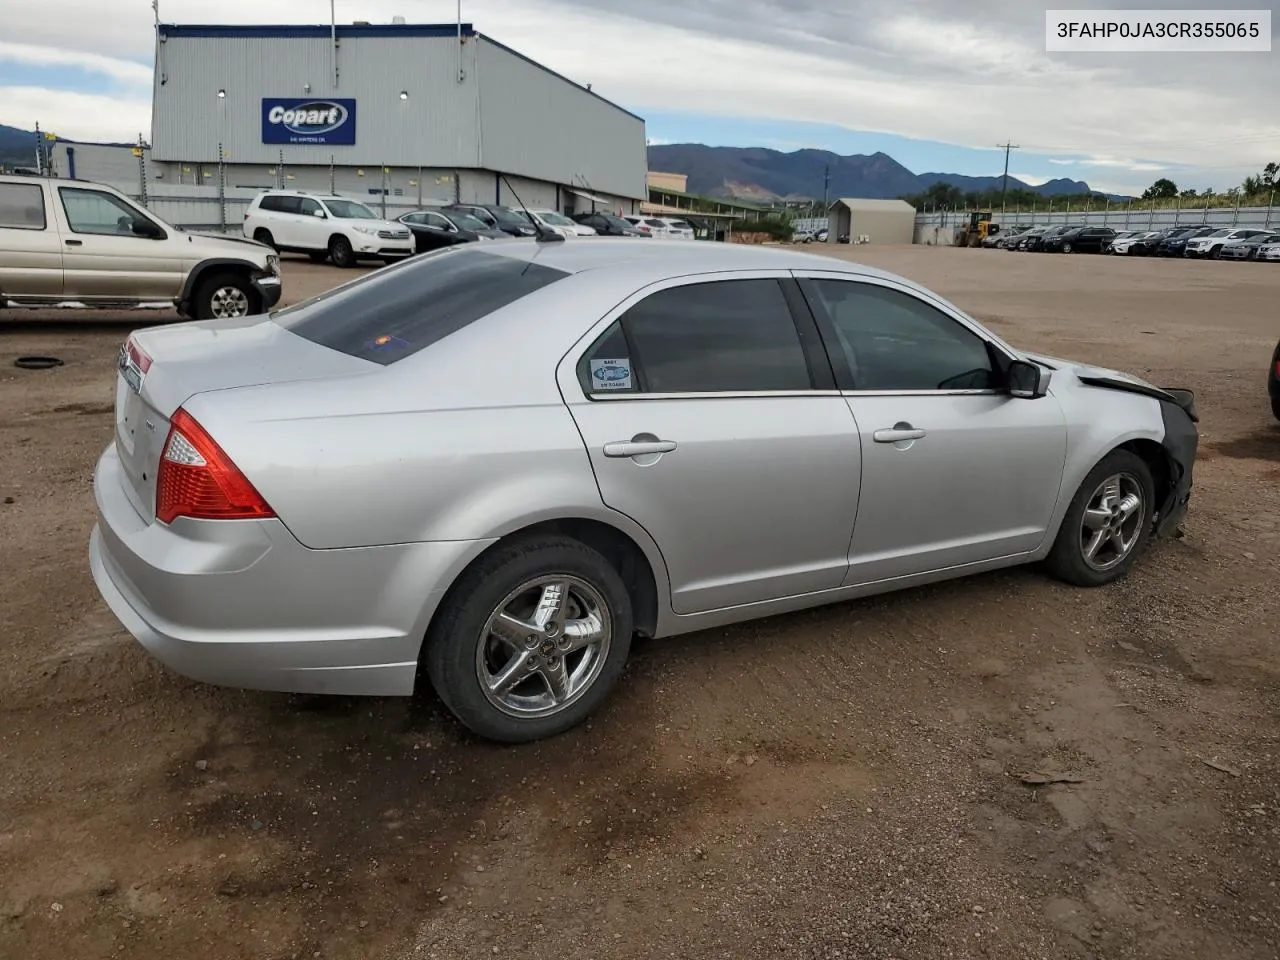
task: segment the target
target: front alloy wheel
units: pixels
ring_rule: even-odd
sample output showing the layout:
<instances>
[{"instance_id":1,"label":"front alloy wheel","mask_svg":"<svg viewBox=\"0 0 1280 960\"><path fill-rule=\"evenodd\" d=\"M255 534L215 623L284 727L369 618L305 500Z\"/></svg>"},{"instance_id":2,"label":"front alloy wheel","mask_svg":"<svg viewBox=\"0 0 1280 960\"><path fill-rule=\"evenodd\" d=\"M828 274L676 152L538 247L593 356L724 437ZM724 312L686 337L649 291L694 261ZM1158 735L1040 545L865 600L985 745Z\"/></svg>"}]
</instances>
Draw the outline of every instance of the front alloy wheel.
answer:
<instances>
[{"instance_id":1,"label":"front alloy wheel","mask_svg":"<svg viewBox=\"0 0 1280 960\"><path fill-rule=\"evenodd\" d=\"M1146 516L1143 490L1139 481L1130 474L1120 473L1108 477L1095 489L1085 510L1080 525L1080 544L1084 561L1094 570L1105 572L1122 563L1134 549L1141 537Z\"/></svg>"},{"instance_id":2,"label":"front alloy wheel","mask_svg":"<svg viewBox=\"0 0 1280 960\"><path fill-rule=\"evenodd\" d=\"M1117 449L1106 456L1090 471L1072 498L1045 563L1048 572L1064 582L1083 587L1100 586L1122 578L1135 562L1151 535L1156 494L1152 471L1146 461L1131 450Z\"/></svg>"}]
</instances>

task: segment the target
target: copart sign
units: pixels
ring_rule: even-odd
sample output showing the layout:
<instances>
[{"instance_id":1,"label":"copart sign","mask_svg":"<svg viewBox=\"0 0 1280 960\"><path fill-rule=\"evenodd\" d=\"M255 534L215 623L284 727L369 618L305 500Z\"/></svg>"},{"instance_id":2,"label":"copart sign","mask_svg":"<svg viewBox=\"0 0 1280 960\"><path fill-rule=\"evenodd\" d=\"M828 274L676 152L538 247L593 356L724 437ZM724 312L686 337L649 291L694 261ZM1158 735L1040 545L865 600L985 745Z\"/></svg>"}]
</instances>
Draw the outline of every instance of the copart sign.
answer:
<instances>
[{"instance_id":1,"label":"copart sign","mask_svg":"<svg viewBox=\"0 0 1280 960\"><path fill-rule=\"evenodd\" d=\"M356 129L356 100L350 99L277 98L262 98L262 143L267 144L299 144L354 145Z\"/></svg>"}]
</instances>

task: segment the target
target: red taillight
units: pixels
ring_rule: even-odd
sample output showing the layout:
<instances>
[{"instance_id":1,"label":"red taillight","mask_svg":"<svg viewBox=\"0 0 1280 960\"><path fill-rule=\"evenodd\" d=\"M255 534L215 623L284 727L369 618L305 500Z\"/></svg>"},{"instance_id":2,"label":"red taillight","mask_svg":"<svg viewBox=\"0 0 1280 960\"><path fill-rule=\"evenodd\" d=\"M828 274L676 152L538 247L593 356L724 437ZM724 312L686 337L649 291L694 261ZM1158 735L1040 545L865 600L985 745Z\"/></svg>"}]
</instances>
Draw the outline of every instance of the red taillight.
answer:
<instances>
[{"instance_id":1,"label":"red taillight","mask_svg":"<svg viewBox=\"0 0 1280 960\"><path fill-rule=\"evenodd\" d=\"M1277 360L1275 366L1275 374L1278 380L1280 378L1280 360Z\"/></svg>"},{"instance_id":2,"label":"red taillight","mask_svg":"<svg viewBox=\"0 0 1280 960\"><path fill-rule=\"evenodd\" d=\"M180 516L202 519L258 519L275 517L274 511L213 439L189 413L179 407L173 416L157 474L156 515L158 520L167 524Z\"/></svg>"},{"instance_id":3,"label":"red taillight","mask_svg":"<svg viewBox=\"0 0 1280 960\"><path fill-rule=\"evenodd\" d=\"M126 342L125 349L128 356L141 375L147 373L152 363L152 358L143 350L142 350L131 336Z\"/></svg>"}]
</instances>

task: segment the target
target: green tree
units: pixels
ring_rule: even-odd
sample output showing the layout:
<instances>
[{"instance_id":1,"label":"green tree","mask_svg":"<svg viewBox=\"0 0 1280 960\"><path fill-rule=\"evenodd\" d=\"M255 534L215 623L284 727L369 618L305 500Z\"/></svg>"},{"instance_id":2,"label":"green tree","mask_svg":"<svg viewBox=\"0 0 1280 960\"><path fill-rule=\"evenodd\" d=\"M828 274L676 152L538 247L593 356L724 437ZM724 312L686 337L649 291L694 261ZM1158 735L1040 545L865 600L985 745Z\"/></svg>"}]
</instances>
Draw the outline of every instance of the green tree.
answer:
<instances>
[{"instance_id":1,"label":"green tree","mask_svg":"<svg viewBox=\"0 0 1280 960\"><path fill-rule=\"evenodd\" d=\"M1178 187L1172 180L1165 178L1159 178L1143 192L1142 199L1146 200L1165 199L1170 199L1178 196Z\"/></svg>"},{"instance_id":2,"label":"green tree","mask_svg":"<svg viewBox=\"0 0 1280 960\"><path fill-rule=\"evenodd\" d=\"M1280 165L1275 162L1270 162L1264 166L1261 178L1263 186L1270 188L1280 185Z\"/></svg>"},{"instance_id":3,"label":"green tree","mask_svg":"<svg viewBox=\"0 0 1280 960\"><path fill-rule=\"evenodd\" d=\"M1265 188L1261 176L1249 176L1244 179L1241 188L1242 192L1247 196L1254 196L1263 192Z\"/></svg>"}]
</instances>

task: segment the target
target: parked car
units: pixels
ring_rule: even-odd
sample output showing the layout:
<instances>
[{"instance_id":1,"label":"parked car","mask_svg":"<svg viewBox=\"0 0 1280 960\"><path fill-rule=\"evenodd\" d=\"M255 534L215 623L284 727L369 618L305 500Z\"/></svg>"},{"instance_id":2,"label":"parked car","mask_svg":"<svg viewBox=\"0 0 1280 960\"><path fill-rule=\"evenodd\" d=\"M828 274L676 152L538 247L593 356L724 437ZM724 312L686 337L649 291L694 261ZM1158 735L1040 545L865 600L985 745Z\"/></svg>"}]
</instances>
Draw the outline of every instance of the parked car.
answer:
<instances>
[{"instance_id":1,"label":"parked car","mask_svg":"<svg viewBox=\"0 0 1280 960\"><path fill-rule=\"evenodd\" d=\"M505 206L497 204L450 204L443 208L443 212L457 212L469 215L484 223L488 228L500 230L512 236L521 237L534 237L537 231L522 213Z\"/></svg>"},{"instance_id":2,"label":"parked car","mask_svg":"<svg viewBox=\"0 0 1280 960\"><path fill-rule=\"evenodd\" d=\"M829 238L829 228L827 229L822 229L818 231L815 237L816 241L824 243L828 242Z\"/></svg>"},{"instance_id":3,"label":"parked car","mask_svg":"<svg viewBox=\"0 0 1280 960\"><path fill-rule=\"evenodd\" d=\"M1221 259L1237 259L1244 260L1255 259L1260 248L1270 244L1280 243L1280 234L1268 233L1260 233L1239 242L1224 244L1220 253Z\"/></svg>"},{"instance_id":4,"label":"parked car","mask_svg":"<svg viewBox=\"0 0 1280 960\"><path fill-rule=\"evenodd\" d=\"M411 231L403 224L382 219L363 203L334 195L308 194L302 191L270 190L257 194L244 214L242 229L244 235L281 252L306 253L315 263L329 259L336 267L354 267L360 259L379 259L388 262L414 254L414 241Z\"/></svg>"},{"instance_id":5,"label":"parked car","mask_svg":"<svg viewBox=\"0 0 1280 960\"><path fill-rule=\"evenodd\" d=\"M685 220L673 218L657 217L667 228L666 236L670 239L678 239L691 240L695 239L695 232L692 225Z\"/></svg>"},{"instance_id":6,"label":"parked car","mask_svg":"<svg viewBox=\"0 0 1280 960\"><path fill-rule=\"evenodd\" d=\"M1183 254L1185 257L1200 258L1206 257L1215 259L1220 257L1224 246L1240 242L1269 231L1247 228L1223 228L1187 241Z\"/></svg>"},{"instance_id":7,"label":"parked car","mask_svg":"<svg viewBox=\"0 0 1280 960\"><path fill-rule=\"evenodd\" d=\"M1105 245L1111 241L1115 234L1114 230L1104 227L1081 226L1055 235L1047 236L1042 240L1040 249L1047 252L1072 253L1101 253Z\"/></svg>"},{"instance_id":8,"label":"parked car","mask_svg":"<svg viewBox=\"0 0 1280 960\"><path fill-rule=\"evenodd\" d=\"M1116 234L1104 247L1104 252L1117 255L1145 255L1149 249L1149 245L1157 241L1163 235L1163 231L1127 231Z\"/></svg>"},{"instance_id":9,"label":"parked car","mask_svg":"<svg viewBox=\"0 0 1280 960\"><path fill-rule=\"evenodd\" d=\"M169 303L184 317L201 319L238 317L271 309L281 297L279 257L266 245L234 237L187 232L171 226L109 186L87 181L0 175L0 307L55 307L66 304L118 309Z\"/></svg>"},{"instance_id":10,"label":"parked car","mask_svg":"<svg viewBox=\"0 0 1280 960\"><path fill-rule=\"evenodd\" d=\"M1035 231L1046 229L1033 226L1029 226L1015 229L1011 231L997 235L996 242L994 246L999 249L1014 249L1022 240L1030 235Z\"/></svg>"},{"instance_id":11,"label":"parked car","mask_svg":"<svg viewBox=\"0 0 1280 960\"><path fill-rule=\"evenodd\" d=\"M1041 251L1045 243L1076 228L1070 225L1061 225L1060 226L1046 227L1038 233L1033 231L1020 241L1016 249L1022 251Z\"/></svg>"},{"instance_id":12,"label":"parked car","mask_svg":"<svg viewBox=\"0 0 1280 960\"><path fill-rule=\"evenodd\" d=\"M93 482L98 513L88 556L98 590L126 628L155 656L180 673L208 682L274 690L353 695L408 695L429 683L461 723L488 739L526 742L566 730L592 714L621 678L633 635L665 637L1033 561L1067 583L1093 588L1125 577L1151 537L1173 534L1187 512L1197 440L1194 397L1109 370L1025 353L923 287L883 271L794 250L617 239L611 242L473 243L415 258L251 321L160 326L133 332L122 351L114 441L100 457ZM520 361L518 375L491 376L495 347Z\"/></svg>"},{"instance_id":13,"label":"parked car","mask_svg":"<svg viewBox=\"0 0 1280 960\"><path fill-rule=\"evenodd\" d=\"M623 218L640 232L655 238L665 238L668 234L668 229L665 223L657 218L638 215L624 215Z\"/></svg>"},{"instance_id":14,"label":"parked car","mask_svg":"<svg viewBox=\"0 0 1280 960\"><path fill-rule=\"evenodd\" d=\"M1157 256L1168 257L1182 257L1187 244L1190 240L1199 238L1214 232L1214 227L1202 226L1192 226L1178 227L1167 233L1165 237L1158 243L1155 252Z\"/></svg>"},{"instance_id":15,"label":"parked car","mask_svg":"<svg viewBox=\"0 0 1280 960\"><path fill-rule=\"evenodd\" d=\"M1275 418L1280 420L1280 343L1278 343L1273 353L1268 374L1268 392L1272 411Z\"/></svg>"},{"instance_id":16,"label":"parked car","mask_svg":"<svg viewBox=\"0 0 1280 960\"><path fill-rule=\"evenodd\" d=\"M1262 261L1280 261L1280 243L1270 242L1259 246L1255 255L1255 259Z\"/></svg>"},{"instance_id":17,"label":"parked car","mask_svg":"<svg viewBox=\"0 0 1280 960\"><path fill-rule=\"evenodd\" d=\"M570 218L556 211L547 209L536 209L525 212L525 216L533 222L553 232L568 238L584 236L596 236L596 231L592 227L576 222Z\"/></svg>"},{"instance_id":18,"label":"parked car","mask_svg":"<svg viewBox=\"0 0 1280 960\"><path fill-rule=\"evenodd\" d=\"M575 215L573 219L579 223L592 227L599 236L611 236L648 237L652 234L643 232L635 228L631 223L619 216L606 212L591 213Z\"/></svg>"},{"instance_id":19,"label":"parked car","mask_svg":"<svg viewBox=\"0 0 1280 960\"><path fill-rule=\"evenodd\" d=\"M410 212L399 217L398 221L408 227L413 235L416 252L423 252L463 243L507 238L511 235L497 229L489 227L477 219L455 210L432 209Z\"/></svg>"}]
</instances>

